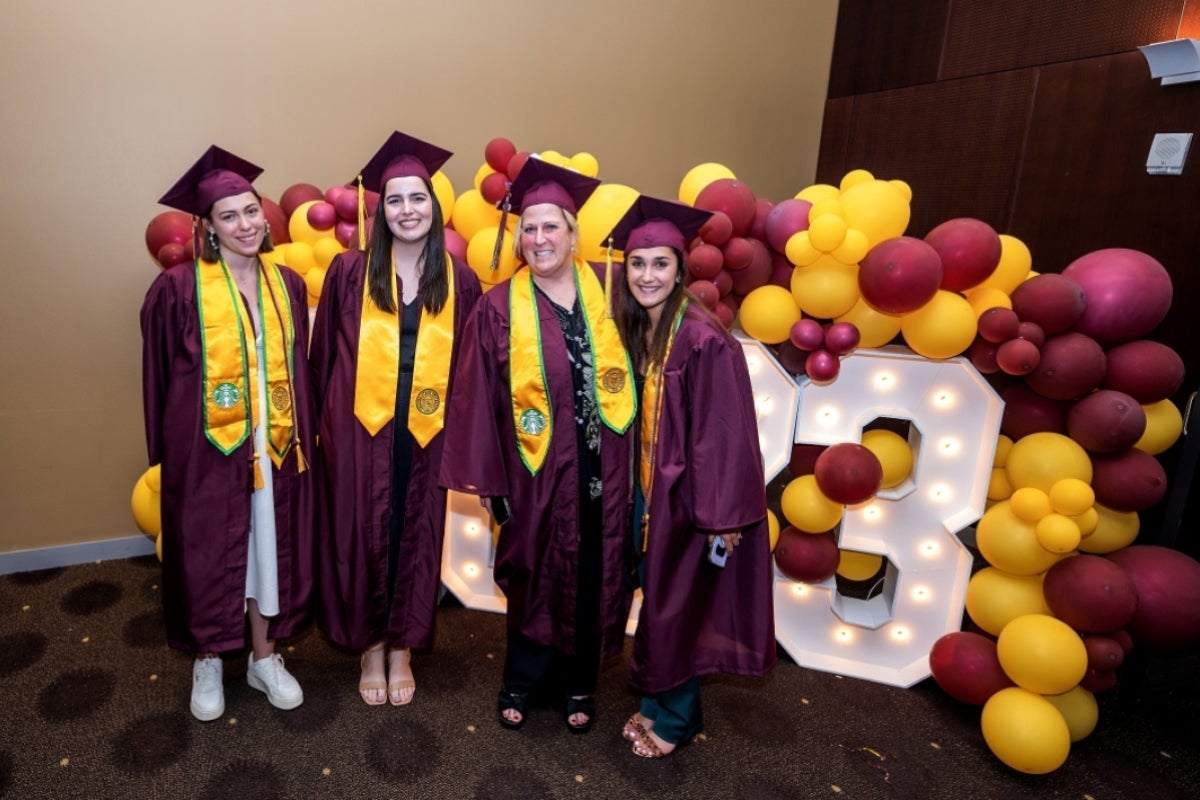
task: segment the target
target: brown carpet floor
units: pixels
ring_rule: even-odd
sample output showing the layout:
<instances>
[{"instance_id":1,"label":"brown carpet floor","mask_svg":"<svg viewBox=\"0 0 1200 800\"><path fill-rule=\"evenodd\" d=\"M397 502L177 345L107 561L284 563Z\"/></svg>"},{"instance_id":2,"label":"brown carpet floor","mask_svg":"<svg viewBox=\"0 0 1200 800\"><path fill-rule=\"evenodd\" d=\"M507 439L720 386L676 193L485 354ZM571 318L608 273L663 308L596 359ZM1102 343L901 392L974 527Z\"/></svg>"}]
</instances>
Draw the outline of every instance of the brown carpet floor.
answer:
<instances>
[{"instance_id":1,"label":"brown carpet floor","mask_svg":"<svg viewBox=\"0 0 1200 800\"><path fill-rule=\"evenodd\" d=\"M748 798L1069 798L1103 800L1194 797L1200 785L1200 740L1197 656L1148 659L1101 701L1101 721L1094 735L1075 745L1064 767L1040 778L1015 772L993 757L981 738L978 709L955 702L928 680L908 691L803 669L785 658L769 678L755 681L720 677L704 681L705 734L661 762L638 759L620 737L621 723L636 707L622 659L602 672L597 726L588 735L569 735L552 703L535 706L523 731L510 732L497 725L494 706L503 649L503 618L465 609L448 596L439 612L436 648L413 658L419 688L412 706L367 708L356 696L357 661L312 630L280 648L305 691L305 704L292 712L277 711L245 684L245 654L225 659L226 716L201 724L188 713L191 660L164 645L157 561L145 557L0 577L0 798L233 798L259 800L314 798Z\"/></svg>"}]
</instances>

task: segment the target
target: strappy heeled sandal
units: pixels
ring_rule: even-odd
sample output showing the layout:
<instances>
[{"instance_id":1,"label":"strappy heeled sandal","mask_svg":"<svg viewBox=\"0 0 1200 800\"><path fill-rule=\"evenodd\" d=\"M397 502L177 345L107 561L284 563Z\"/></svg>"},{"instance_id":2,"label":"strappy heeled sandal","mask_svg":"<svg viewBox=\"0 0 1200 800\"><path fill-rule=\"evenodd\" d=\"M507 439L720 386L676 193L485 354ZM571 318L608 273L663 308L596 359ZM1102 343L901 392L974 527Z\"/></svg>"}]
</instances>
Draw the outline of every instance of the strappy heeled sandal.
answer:
<instances>
[{"instance_id":1,"label":"strappy heeled sandal","mask_svg":"<svg viewBox=\"0 0 1200 800\"><path fill-rule=\"evenodd\" d=\"M502 688L498 694L497 706L499 723L504 727L511 730L516 730L522 727L527 715L527 694L514 693ZM512 720L505 716L505 712L510 710L515 711L521 716L519 720Z\"/></svg>"},{"instance_id":2,"label":"strappy heeled sandal","mask_svg":"<svg viewBox=\"0 0 1200 800\"><path fill-rule=\"evenodd\" d=\"M635 712L626 722L622 731L622 736L626 741L633 742L637 741L648 732L640 720L640 714Z\"/></svg>"}]
</instances>

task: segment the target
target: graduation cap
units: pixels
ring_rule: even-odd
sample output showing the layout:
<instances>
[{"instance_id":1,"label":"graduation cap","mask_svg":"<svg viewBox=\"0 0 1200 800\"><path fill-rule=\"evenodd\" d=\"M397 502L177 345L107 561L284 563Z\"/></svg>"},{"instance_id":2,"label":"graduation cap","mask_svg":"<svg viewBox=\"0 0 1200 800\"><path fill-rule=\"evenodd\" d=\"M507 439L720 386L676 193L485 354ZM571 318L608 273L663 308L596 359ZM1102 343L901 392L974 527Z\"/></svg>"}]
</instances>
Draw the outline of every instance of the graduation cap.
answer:
<instances>
[{"instance_id":1,"label":"graduation cap","mask_svg":"<svg viewBox=\"0 0 1200 800\"><path fill-rule=\"evenodd\" d=\"M251 182L264 172L262 168L214 145L213 144L158 202L197 217L206 215L216 201L254 190Z\"/></svg>"},{"instance_id":2,"label":"graduation cap","mask_svg":"<svg viewBox=\"0 0 1200 800\"><path fill-rule=\"evenodd\" d=\"M504 201L519 214L531 206L546 203L554 204L575 214L601 183L598 179L588 177L572 170L557 166L531 156L526 161L513 182Z\"/></svg>"},{"instance_id":3,"label":"graduation cap","mask_svg":"<svg viewBox=\"0 0 1200 800\"><path fill-rule=\"evenodd\" d=\"M395 131L362 169L360 175L361 182L364 189L382 193L389 180L399 177L420 177L427 181L454 155L449 151L398 131Z\"/></svg>"},{"instance_id":4,"label":"graduation cap","mask_svg":"<svg viewBox=\"0 0 1200 800\"><path fill-rule=\"evenodd\" d=\"M673 248L682 253L686 251L686 244L712 216L711 212L643 195L638 197L630 208L607 236L611 247L626 252L643 248L664 246Z\"/></svg>"}]
</instances>

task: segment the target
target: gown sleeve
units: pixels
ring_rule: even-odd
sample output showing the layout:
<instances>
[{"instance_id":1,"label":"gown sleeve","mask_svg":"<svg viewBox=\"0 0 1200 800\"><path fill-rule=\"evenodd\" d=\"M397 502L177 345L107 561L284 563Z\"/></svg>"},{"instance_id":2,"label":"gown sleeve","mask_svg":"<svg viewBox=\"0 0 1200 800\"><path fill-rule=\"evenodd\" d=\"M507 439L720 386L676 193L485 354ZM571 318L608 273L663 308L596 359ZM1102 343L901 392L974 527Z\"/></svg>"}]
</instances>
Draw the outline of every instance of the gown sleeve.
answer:
<instances>
[{"instance_id":1,"label":"gown sleeve","mask_svg":"<svg viewBox=\"0 0 1200 800\"><path fill-rule=\"evenodd\" d=\"M148 463L154 465L162 462L163 424L172 362L176 351L179 332L177 291L169 276L162 273L149 289L140 312L140 323L143 341L143 397Z\"/></svg>"}]
</instances>

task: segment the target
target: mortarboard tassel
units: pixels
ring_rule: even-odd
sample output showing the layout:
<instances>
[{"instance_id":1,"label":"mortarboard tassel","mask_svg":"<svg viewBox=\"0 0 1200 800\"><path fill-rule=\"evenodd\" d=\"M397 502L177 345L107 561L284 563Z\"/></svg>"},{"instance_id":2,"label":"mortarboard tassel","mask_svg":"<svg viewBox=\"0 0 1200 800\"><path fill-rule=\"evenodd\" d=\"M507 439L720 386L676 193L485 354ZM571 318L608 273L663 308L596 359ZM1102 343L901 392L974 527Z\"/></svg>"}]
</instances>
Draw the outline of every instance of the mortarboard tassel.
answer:
<instances>
[{"instance_id":1,"label":"mortarboard tassel","mask_svg":"<svg viewBox=\"0 0 1200 800\"><path fill-rule=\"evenodd\" d=\"M365 230L365 196L362 175L358 174L357 201L357 212L358 240L359 250L366 251Z\"/></svg>"},{"instance_id":2,"label":"mortarboard tassel","mask_svg":"<svg viewBox=\"0 0 1200 800\"><path fill-rule=\"evenodd\" d=\"M503 244L507 221L507 217L511 208L511 183L506 185L506 193L501 206L502 213L499 225L497 237L492 257L490 268L493 272L498 269L501 251Z\"/></svg>"},{"instance_id":3,"label":"mortarboard tassel","mask_svg":"<svg viewBox=\"0 0 1200 800\"><path fill-rule=\"evenodd\" d=\"M611 284L612 280L613 256L613 240L611 236L608 239L606 254L605 283L605 294L606 314L609 319L613 318L612 301L612 288Z\"/></svg>"}]
</instances>

